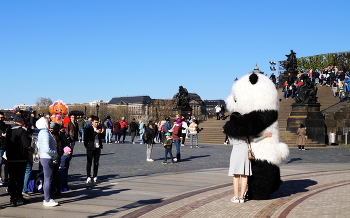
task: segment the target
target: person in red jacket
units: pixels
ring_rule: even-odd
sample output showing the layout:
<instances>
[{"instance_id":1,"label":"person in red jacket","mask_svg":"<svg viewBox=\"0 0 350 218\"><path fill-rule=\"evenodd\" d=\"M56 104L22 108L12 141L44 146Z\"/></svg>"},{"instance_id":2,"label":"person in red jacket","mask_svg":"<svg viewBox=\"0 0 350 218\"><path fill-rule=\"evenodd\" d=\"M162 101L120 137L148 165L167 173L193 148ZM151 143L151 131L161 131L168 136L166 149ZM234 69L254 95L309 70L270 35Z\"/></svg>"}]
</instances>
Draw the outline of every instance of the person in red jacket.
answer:
<instances>
[{"instance_id":1,"label":"person in red jacket","mask_svg":"<svg viewBox=\"0 0 350 218\"><path fill-rule=\"evenodd\" d=\"M176 147L176 158L173 159L178 162L182 161L181 160L180 149L180 138L182 134L181 128L182 120L179 116L176 121L175 119L174 125L171 130L168 131L173 133L172 134L172 135L175 147Z\"/></svg>"},{"instance_id":2,"label":"person in red jacket","mask_svg":"<svg viewBox=\"0 0 350 218\"><path fill-rule=\"evenodd\" d=\"M127 122L125 122L125 118L123 117L122 117L120 123L120 135L124 137L123 138L122 143L126 143L125 142L126 133L128 126Z\"/></svg>"}]
</instances>

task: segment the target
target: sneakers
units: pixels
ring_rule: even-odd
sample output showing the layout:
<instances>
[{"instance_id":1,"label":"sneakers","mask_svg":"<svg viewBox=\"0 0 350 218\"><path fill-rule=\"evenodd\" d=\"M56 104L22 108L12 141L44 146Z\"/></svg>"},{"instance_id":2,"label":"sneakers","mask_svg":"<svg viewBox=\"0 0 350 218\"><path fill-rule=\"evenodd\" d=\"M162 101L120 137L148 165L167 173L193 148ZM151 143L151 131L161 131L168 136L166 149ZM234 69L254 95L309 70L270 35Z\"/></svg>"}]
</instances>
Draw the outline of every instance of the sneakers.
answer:
<instances>
[{"instance_id":1,"label":"sneakers","mask_svg":"<svg viewBox=\"0 0 350 218\"><path fill-rule=\"evenodd\" d=\"M140 144L145 144L141 142Z\"/></svg>"},{"instance_id":2,"label":"sneakers","mask_svg":"<svg viewBox=\"0 0 350 218\"><path fill-rule=\"evenodd\" d=\"M199 148L198 144L196 147L197 148Z\"/></svg>"},{"instance_id":3,"label":"sneakers","mask_svg":"<svg viewBox=\"0 0 350 218\"><path fill-rule=\"evenodd\" d=\"M93 180L95 183L99 182L99 179L96 177L94 177Z\"/></svg>"},{"instance_id":4,"label":"sneakers","mask_svg":"<svg viewBox=\"0 0 350 218\"><path fill-rule=\"evenodd\" d=\"M190 146L191 149L193 146Z\"/></svg>"},{"instance_id":5,"label":"sneakers","mask_svg":"<svg viewBox=\"0 0 350 218\"><path fill-rule=\"evenodd\" d=\"M147 161L151 162L155 161L152 159L147 159Z\"/></svg>"},{"instance_id":6,"label":"sneakers","mask_svg":"<svg viewBox=\"0 0 350 218\"><path fill-rule=\"evenodd\" d=\"M244 203L245 201L245 199L243 198L239 198L239 203Z\"/></svg>"},{"instance_id":7,"label":"sneakers","mask_svg":"<svg viewBox=\"0 0 350 218\"><path fill-rule=\"evenodd\" d=\"M26 192L22 192L22 195L26 197L30 197L30 195Z\"/></svg>"},{"instance_id":8,"label":"sneakers","mask_svg":"<svg viewBox=\"0 0 350 218\"><path fill-rule=\"evenodd\" d=\"M227 142L224 142L224 145L227 145Z\"/></svg>"},{"instance_id":9,"label":"sneakers","mask_svg":"<svg viewBox=\"0 0 350 218\"><path fill-rule=\"evenodd\" d=\"M86 181L86 183L91 183L91 178L89 176Z\"/></svg>"},{"instance_id":10,"label":"sneakers","mask_svg":"<svg viewBox=\"0 0 350 218\"><path fill-rule=\"evenodd\" d=\"M185 146L185 144L181 144L181 146Z\"/></svg>"},{"instance_id":11,"label":"sneakers","mask_svg":"<svg viewBox=\"0 0 350 218\"><path fill-rule=\"evenodd\" d=\"M163 161L162 164L167 164L167 162L165 161Z\"/></svg>"},{"instance_id":12,"label":"sneakers","mask_svg":"<svg viewBox=\"0 0 350 218\"><path fill-rule=\"evenodd\" d=\"M240 199L235 197L235 195L231 200L231 202L236 203L240 203Z\"/></svg>"},{"instance_id":13,"label":"sneakers","mask_svg":"<svg viewBox=\"0 0 350 218\"><path fill-rule=\"evenodd\" d=\"M177 162L177 158L174 158L173 161L176 162Z\"/></svg>"},{"instance_id":14,"label":"sneakers","mask_svg":"<svg viewBox=\"0 0 350 218\"><path fill-rule=\"evenodd\" d=\"M0 180L0 185L3 185L3 181L1 177ZM1 166L0 165L0 167L1 167Z\"/></svg>"},{"instance_id":15,"label":"sneakers","mask_svg":"<svg viewBox=\"0 0 350 218\"><path fill-rule=\"evenodd\" d=\"M52 199L51 198L49 202L48 202L44 200L43 203L44 206L53 207L53 206L57 206L58 204L58 202L56 202Z\"/></svg>"},{"instance_id":16,"label":"sneakers","mask_svg":"<svg viewBox=\"0 0 350 218\"><path fill-rule=\"evenodd\" d=\"M132 144L135 144L135 142L132 142Z\"/></svg>"}]
</instances>

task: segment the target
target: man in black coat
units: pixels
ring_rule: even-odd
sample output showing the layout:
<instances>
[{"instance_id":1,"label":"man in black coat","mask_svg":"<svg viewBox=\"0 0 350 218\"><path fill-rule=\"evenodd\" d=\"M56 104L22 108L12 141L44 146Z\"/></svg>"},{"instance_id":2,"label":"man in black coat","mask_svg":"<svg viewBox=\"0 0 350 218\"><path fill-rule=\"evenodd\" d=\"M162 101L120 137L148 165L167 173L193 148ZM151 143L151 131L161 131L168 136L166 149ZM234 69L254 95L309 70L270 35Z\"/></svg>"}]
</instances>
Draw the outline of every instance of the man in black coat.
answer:
<instances>
[{"instance_id":1,"label":"man in black coat","mask_svg":"<svg viewBox=\"0 0 350 218\"><path fill-rule=\"evenodd\" d=\"M5 121L5 116L3 112L0 112L0 185L3 185L3 183L7 182L8 178L7 167L7 162L5 165L5 160L3 157L6 147L6 134L7 130L9 127L5 124L4 119ZM2 179L2 165L4 165L5 177L5 179Z\"/></svg>"},{"instance_id":2,"label":"man in black coat","mask_svg":"<svg viewBox=\"0 0 350 218\"><path fill-rule=\"evenodd\" d=\"M9 177L10 177L8 186L9 190L10 198L10 206L16 206L19 204L28 203L28 200L24 199L22 195L22 191L24 182L24 177L29 154L34 153L30 145L30 139L27 131L24 126L24 117L20 114L16 114L14 117L15 124L7 131L6 136L6 154L8 162Z\"/></svg>"},{"instance_id":3,"label":"man in black coat","mask_svg":"<svg viewBox=\"0 0 350 218\"><path fill-rule=\"evenodd\" d=\"M99 119L97 116L93 116L95 117L92 117L92 126L88 126L84 131L84 145L86 149L87 157L87 163L86 167L87 175L87 183L91 183L92 182L91 177L91 171L92 161L93 163L93 180L94 182L98 182L97 174L98 172L100 153L101 155L101 150L103 147L101 139L103 138L102 134L103 132L102 128L99 125Z\"/></svg>"},{"instance_id":4,"label":"man in black coat","mask_svg":"<svg viewBox=\"0 0 350 218\"><path fill-rule=\"evenodd\" d=\"M136 135L138 130L138 126L136 122L135 118L133 118L131 123L129 124L131 136L131 140L133 144L135 144L134 139Z\"/></svg>"}]
</instances>

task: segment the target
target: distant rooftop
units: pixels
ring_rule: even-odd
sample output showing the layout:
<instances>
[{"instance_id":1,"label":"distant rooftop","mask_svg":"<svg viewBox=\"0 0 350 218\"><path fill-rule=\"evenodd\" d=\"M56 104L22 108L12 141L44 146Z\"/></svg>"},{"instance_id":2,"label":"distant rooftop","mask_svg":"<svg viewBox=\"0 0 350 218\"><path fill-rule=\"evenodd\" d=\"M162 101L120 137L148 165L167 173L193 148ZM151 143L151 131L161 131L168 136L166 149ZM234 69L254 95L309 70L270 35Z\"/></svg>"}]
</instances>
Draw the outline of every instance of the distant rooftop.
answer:
<instances>
[{"instance_id":1,"label":"distant rooftop","mask_svg":"<svg viewBox=\"0 0 350 218\"><path fill-rule=\"evenodd\" d=\"M108 103L109 104L119 104L120 102L131 103L143 103L145 104L152 101L153 100L149 97L151 96L135 96L131 97L115 97L111 99Z\"/></svg>"}]
</instances>

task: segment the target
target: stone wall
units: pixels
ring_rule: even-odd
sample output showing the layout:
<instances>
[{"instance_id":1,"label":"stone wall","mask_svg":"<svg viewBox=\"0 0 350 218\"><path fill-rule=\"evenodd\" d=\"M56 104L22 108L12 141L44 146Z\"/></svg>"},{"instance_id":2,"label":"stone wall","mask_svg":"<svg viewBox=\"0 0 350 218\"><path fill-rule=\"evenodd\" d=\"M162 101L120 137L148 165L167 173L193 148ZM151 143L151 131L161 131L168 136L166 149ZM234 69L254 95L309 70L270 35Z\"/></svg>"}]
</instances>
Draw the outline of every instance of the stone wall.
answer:
<instances>
[{"instance_id":1,"label":"stone wall","mask_svg":"<svg viewBox=\"0 0 350 218\"><path fill-rule=\"evenodd\" d=\"M325 115L325 125L327 134L329 137L331 132L336 134L336 143L339 144L344 144L345 142L345 137L343 134L343 127L349 127L350 125L350 105L347 105L343 107L337 112L326 112ZM349 135L350 133L348 133L348 137L347 141L349 145Z\"/></svg>"}]
</instances>

